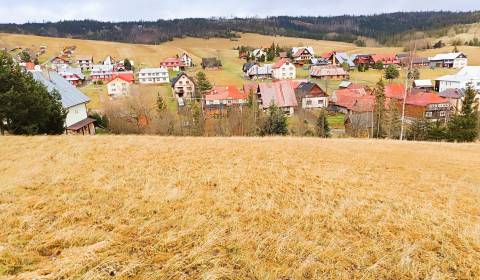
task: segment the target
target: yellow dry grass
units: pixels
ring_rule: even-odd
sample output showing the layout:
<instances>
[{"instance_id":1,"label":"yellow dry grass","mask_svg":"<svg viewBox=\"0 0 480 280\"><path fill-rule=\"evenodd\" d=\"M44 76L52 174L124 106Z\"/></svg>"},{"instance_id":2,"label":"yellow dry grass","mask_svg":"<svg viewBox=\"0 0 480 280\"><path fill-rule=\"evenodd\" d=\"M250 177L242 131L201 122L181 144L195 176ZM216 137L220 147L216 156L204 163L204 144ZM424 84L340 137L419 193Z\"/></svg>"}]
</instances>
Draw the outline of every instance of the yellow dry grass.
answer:
<instances>
[{"instance_id":1,"label":"yellow dry grass","mask_svg":"<svg viewBox=\"0 0 480 280\"><path fill-rule=\"evenodd\" d=\"M480 153L479 144L459 144L356 140L323 140L311 138L170 138L141 136L99 136L89 137L0 137L0 278L5 279L480 279Z\"/></svg>"}]
</instances>

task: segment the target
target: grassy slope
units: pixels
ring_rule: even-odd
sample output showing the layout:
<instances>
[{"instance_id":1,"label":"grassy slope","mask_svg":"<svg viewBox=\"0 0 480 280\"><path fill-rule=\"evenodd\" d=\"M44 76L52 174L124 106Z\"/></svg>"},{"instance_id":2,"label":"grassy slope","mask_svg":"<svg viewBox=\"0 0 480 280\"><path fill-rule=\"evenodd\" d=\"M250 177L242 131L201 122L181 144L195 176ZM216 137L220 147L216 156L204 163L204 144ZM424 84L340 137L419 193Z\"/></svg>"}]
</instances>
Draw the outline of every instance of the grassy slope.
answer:
<instances>
[{"instance_id":1,"label":"grassy slope","mask_svg":"<svg viewBox=\"0 0 480 280\"><path fill-rule=\"evenodd\" d=\"M112 279L159 279L245 279L476 279L480 277L479 174L480 152L478 144L405 143L389 141L303 139L299 138L173 138L121 136L98 137L0 137L0 224L0 278L40 279Z\"/></svg>"}]
</instances>

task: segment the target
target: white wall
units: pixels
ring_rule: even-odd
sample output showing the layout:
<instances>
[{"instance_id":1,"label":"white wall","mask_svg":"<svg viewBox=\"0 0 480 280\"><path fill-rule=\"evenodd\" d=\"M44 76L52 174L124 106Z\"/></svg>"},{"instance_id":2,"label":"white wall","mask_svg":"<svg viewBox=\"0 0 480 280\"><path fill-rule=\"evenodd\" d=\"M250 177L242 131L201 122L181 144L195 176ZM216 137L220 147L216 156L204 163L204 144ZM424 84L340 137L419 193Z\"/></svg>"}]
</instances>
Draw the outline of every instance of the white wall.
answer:
<instances>
[{"instance_id":1,"label":"white wall","mask_svg":"<svg viewBox=\"0 0 480 280\"><path fill-rule=\"evenodd\" d=\"M67 128L68 127L74 124L87 118L88 117L86 105L87 104L83 103L72 107L68 109L67 110L67 114L65 123Z\"/></svg>"},{"instance_id":2,"label":"white wall","mask_svg":"<svg viewBox=\"0 0 480 280\"><path fill-rule=\"evenodd\" d=\"M326 97L311 97L307 98L303 98L302 101L302 108L306 109L315 108L324 108L328 107L328 98ZM311 101L311 104L307 105L307 101Z\"/></svg>"}]
</instances>

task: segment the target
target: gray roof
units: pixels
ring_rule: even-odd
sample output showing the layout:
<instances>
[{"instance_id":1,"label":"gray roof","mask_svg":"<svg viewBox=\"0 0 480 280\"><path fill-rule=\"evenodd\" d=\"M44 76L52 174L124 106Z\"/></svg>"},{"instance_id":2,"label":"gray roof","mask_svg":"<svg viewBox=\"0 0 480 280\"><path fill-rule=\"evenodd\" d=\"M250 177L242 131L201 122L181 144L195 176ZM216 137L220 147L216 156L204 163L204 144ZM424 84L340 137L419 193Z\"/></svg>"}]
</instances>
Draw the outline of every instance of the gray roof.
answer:
<instances>
[{"instance_id":1,"label":"gray roof","mask_svg":"<svg viewBox=\"0 0 480 280\"><path fill-rule=\"evenodd\" d=\"M77 105L89 102L91 100L57 73L55 72L49 72L48 75L40 71L33 71L32 73L35 80L40 82L47 87L48 91L51 92L54 90L57 90L61 96L62 105L65 109L70 108Z\"/></svg>"}]
</instances>

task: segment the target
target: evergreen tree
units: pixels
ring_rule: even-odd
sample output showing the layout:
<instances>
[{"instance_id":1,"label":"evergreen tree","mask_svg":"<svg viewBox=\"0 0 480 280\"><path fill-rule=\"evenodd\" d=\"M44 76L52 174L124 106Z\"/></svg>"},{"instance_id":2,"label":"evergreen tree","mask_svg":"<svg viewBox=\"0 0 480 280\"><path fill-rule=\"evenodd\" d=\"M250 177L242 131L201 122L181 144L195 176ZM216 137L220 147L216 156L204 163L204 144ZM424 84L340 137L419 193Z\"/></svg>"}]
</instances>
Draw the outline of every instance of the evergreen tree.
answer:
<instances>
[{"instance_id":1,"label":"evergreen tree","mask_svg":"<svg viewBox=\"0 0 480 280\"><path fill-rule=\"evenodd\" d=\"M413 121L408 128L407 133L407 139L415 141L424 141L428 140L431 128L431 124L430 121L425 118L418 118Z\"/></svg>"},{"instance_id":2,"label":"evergreen tree","mask_svg":"<svg viewBox=\"0 0 480 280\"><path fill-rule=\"evenodd\" d=\"M31 57L29 53L25 51L22 51L19 56L20 56L21 61L24 62L29 62L31 61Z\"/></svg>"},{"instance_id":3,"label":"evergreen tree","mask_svg":"<svg viewBox=\"0 0 480 280\"><path fill-rule=\"evenodd\" d=\"M347 62L343 62L341 65L341 66L344 70L348 72L350 69L350 67L348 63Z\"/></svg>"},{"instance_id":4,"label":"evergreen tree","mask_svg":"<svg viewBox=\"0 0 480 280\"><path fill-rule=\"evenodd\" d=\"M262 136L271 135L288 135L288 129L287 118L284 112L279 107L273 104L269 107L266 119L263 122L261 126L260 133Z\"/></svg>"},{"instance_id":5,"label":"evergreen tree","mask_svg":"<svg viewBox=\"0 0 480 280\"><path fill-rule=\"evenodd\" d=\"M125 58L124 62L124 66L127 71L132 71L132 65L129 59L127 58Z\"/></svg>"},{"instance_id":6,"label":"evergreen tree","mask_svg":"<svg viewBox=\"0 0 480 280\"><path fill-rule=\"evenodd\" d=\"M207 78L204 72L201 71L196 74L196 88L199 94L201 94L197 97L203 97L206 93L212 89L212 85L211 84Z\"/></svg>"},{"instance_id":7,"label":"evergreen tree","mask_svg":"<svg viewBox=\"0 0 480 280\"><path fill-rule=\"evenodd\" d=\"M391 82L393 80L398 78L400 74L398 69L393 65L389 65L385 70L385 72L384 77Z\"/></svg>"},{"instance_id":8,"label":"evergreen tree","mask_svg":"<svg viewBox=\"0 0 480 280\"><path fill-rule=\"evenodd\" d=\"M454 116L450 121L448 125L448 130L447 134L450 141L465 142L470 142L474 141L478 136L478 129L477 125L478 119L478 104L474 103L477 92L470 83L468 84L466 89L464 98L462 106L461 114Z\"/></svg>"},{"instance_id":9,"label":"evergreen tree","mask_svg":"<svg viewBox=\"0 0 480 280\"><path fill-rule=\"evenodd\" d=\"M379 62L376 62L373 68L379 70L380 70L384 69L384 65L382 61L377 61Z\"/></svg>"},{"instance_id":10,"label":"evergreen tree","mask_svg":"<svg viewBox=\"0 0 480 280\"><path fill-rule=\"evenodd\" d=\"M3 133L6 131L11 134L25 134L29 135L42 134L60 134L64 132L64 125L66 113L61 104L61 97L57 91L48 92L47 88L35 80L31 74L23 72L7 53L0 53L0 132Z\"/></svg>"},{"instance_id":11,"label":"evergreen tree","mask_svg":"<svg viewBox=\"0 0 480 280\"><path fill-rule=\"evenodd\" d=\"M375 90L374 91L375 95L374 116L374 137L379 138L385 137L384 136L384 130L383 123L385 115L385 99L386 101L385 92L385 87L384 83L382 79L380 79L376 86Z\"/></svg>"},{"instance_id":12,"label":"evergreen tree","mask_svg":"<svg viewBox=\"0 0 480 280\"><path fill-rule=\"evenodd\" d=\"M316 127L317 136L319 137L326 138L330 137L330 128L328 120L328 116L325 110L322 109L317 120Z\"/></svg>"}]
</instances>

